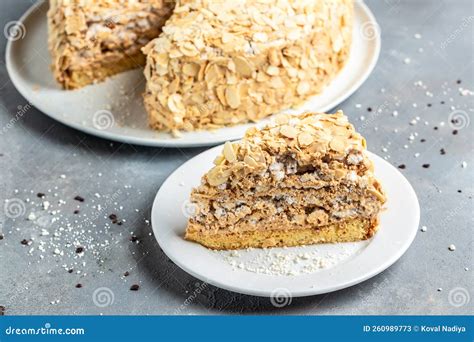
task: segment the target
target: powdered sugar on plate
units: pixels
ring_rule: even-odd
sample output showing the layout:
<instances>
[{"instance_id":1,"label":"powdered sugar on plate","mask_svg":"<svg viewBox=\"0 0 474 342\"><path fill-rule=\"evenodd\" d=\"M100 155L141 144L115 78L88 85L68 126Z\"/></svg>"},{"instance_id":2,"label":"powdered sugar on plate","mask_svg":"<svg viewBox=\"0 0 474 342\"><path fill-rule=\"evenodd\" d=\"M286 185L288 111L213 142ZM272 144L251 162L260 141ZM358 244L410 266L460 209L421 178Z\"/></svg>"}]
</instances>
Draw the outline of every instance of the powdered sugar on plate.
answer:
<instances>
[{"instance_id":1,"label":"powdered sugar on plate","mask_svg":"<svg viewBox=\"0 0 474 342\"><path fill-rule=\"evenodd\" d=\"M371 240L352 243L328 244L285 248L257 249L250 248L244 250L222 251L215 251L216 255L229 265L235 271L242 270L254 273L281 276L295 276L314 273L323 270L332 268L342 263L360 252L367 247Z\"/></svg>"}]
</instances>

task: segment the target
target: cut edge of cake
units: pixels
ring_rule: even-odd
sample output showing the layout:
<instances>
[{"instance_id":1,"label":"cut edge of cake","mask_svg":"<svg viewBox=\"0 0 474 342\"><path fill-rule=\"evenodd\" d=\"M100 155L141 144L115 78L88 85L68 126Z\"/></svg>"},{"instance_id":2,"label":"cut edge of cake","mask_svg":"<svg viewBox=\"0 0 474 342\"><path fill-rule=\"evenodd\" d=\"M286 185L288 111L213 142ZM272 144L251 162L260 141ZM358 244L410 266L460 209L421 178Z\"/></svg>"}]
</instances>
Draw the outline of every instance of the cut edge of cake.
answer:
<instances>
[{"instance_id":1,"label":"cut edge of cake","mask_svg":"<svg viewBox=\"0 0 474 342\"><path fill-rule=\"evenodd\" d=\"M49 0L50 6L48 12L48 45L52 60L52 68L56 81L65 89L70 90L101 82L112 76L126 71L145 66L146 56L141 52L141 48L160 34L161 28L170 15L175 1L161 0L155 0L147 2L117 2L100 0L96 1L81 1Z\"/></svg>"},{"instance_id":2,"label":"cut edge of cake","mask_svg":"<svg viewBox=\"0 0 474 342\"><path fill-rule=\"evenodd\" d=\"M351 126L342 110L334 114L308 113L298 116L279 115L273 123L261 129L250 128L241 142L225 144L221 155L216 158L214 167L202 177L201 185L192 190L191 201L196 207L196 215L189 219L184 239L197 242L211 249L237 249L253 247L260 248L357 241L370 239L378 229L378 217L386 198L381 186L373 173L373 164L367 155L365 139Z\"/></svg>"}]
</instances>

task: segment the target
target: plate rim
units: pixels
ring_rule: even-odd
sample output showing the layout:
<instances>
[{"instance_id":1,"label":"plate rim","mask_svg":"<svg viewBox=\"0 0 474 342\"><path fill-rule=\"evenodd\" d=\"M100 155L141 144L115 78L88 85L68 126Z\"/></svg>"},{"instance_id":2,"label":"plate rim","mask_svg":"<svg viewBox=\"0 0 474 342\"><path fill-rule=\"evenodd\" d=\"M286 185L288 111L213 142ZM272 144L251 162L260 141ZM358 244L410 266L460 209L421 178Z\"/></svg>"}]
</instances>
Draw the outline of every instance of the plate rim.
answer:
<instances>
[{"instance_id":1,"label":"plate rim","mask_svg":"<svg viewBox=\"0 0 474 342\"><path fill-rule=\"evenodd\" d=\"M86 126L69 120L60 115L50 114L43 104L37 102L27 89L21 85L20 77L13 65L12 58L13 60L12 51L15 41L7 40L5 55L5 59L6 69L9 77L15 87L20 94L37 109L52 119L66 126L93 136L121 143L126 143L141 146L172 148L187 148L213 146L219 145L226 140L188 141L181 141L178 139L163 139L143 138L136 136L129 136L114 132L110 132L106 130L101 130ZM372 55L368 66L361 75L346 92L336 98L327 105L319 110L321 112L326 112L336 107L356 92L368 78L372 72L376 65L380 55L381 45L381 38L380 34L376 34L374 39L375 49ZM360 9L368 19L378 27L378 24L374 15L368 6L362 1L354 1L355 10ZM40 0L25 11L18 21L24 23L38 8L47 4L46 0ZM231 138L233 139L239 139L243 137L243 133Z\"/></svg>"},{"instance_id":2,"label":"plate rim","mask_svg":"<svg viewBox=\"0 0 474 342\"><path fill-rule=\"evenodd\" d=\"M289 291L292 298L312 296L329 293L350 287L363 282L379 274L387 269L399 260L406 252L413 242L417 234L420 221L420 207L418 198L414 189L406 177L396 168L386 160L372 152L367 151L370 159L376 158L387 165L408 187L410 193L408 194L413 200L414 207L413 226L409 234L399 249L375 268L359 276L327 289L321 290L313 289L295 291L290 289L284 289ZM154 199L151 214L151 224L154 235L160 247L167 257L180 268L187 273L200 280L223 289L242 294L268 298L273 296L269 291L259 290L247 290L212 279L208 279L200 274L189 268L181 262L179 258L176 258L174 253L171 253L168 247L161 237L156 219L158 208L158 201L161 194L166 183L171 181L172 176L184 169L197 158L204 154L218 153L223 147L223 145L219 145L198 154L187 161L171 173L161 185Z\"/></svg>"}]
</instances>

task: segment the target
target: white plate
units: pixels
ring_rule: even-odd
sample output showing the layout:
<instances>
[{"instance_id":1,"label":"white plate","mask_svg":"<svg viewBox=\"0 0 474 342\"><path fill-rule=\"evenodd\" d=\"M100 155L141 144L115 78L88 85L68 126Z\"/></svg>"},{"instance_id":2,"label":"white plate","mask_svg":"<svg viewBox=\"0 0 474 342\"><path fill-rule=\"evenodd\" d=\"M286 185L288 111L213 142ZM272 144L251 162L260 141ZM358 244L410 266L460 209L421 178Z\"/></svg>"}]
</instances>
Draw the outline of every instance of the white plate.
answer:
<instances>
[{"instance_id":1,"label":"white plate","mask_svg":"<svg viewBox=\"0 0 474 342\"><path fill-rule=\"evenodd\" d=\"M20 93L33 105L52 118L64 124L84 132L108 139L127 143L153 146L184 147L213 145L229 140L241 139L250 124L225 128L210 132L206 131L184 133L180 139L172 138L168 133L159 133L148 128L146 115L142 101L145 82L142 70L134 70L109 78L106 82L73 91L65 91L60 89L53 78L50 68L50 58L47 48L47 38L46 3L39 3L28 10L20 20L18 40L8 41L6 52L6 63L9 76ZM337 77L322 94L313 98L297 112L308 110L325 112L335 107L352 94L366 79L376 64L380 49L380 37L377 24L373 15L363 2L355 2L355 20L353 45L348 63Z\"/></svg>"},{"instance_id":2,"label":"white plate","mask_svg":"<svg viewBox=\"0 0 474 342\"><path fill-rule=\"evenodd\" d=\"M369 156L375 162L375 173L382 183L387 194L387 209L382 212L379 230L371 240L354 243L326 244L301 247L245 250L240 252L238 257L230 257L228 251L212 251L198 244L183 239L187 220L186 216L188 200L191 188L199 184L201 175L211 168L213 160L221 150L223 146L218 146L207 151L188 161L174 172L162 185L154 201L152 212L152 226L159 245L172 261L184 270L197 278L216 286L240 293L259 296L290 296L294 297L321 294L352 286L378 274L390 266L405 253L416 235L420 212L417 197L412 187L400 172L386 161L370 152ZM319 257L327 263L326 267L318 269L311 273L298 275L262 274L247 270L246 267L264 267L267 262L267 253L291 256L300 253L308 253L313 261ZM244 264L245 269L235 268L225 258ZM301 265L295 264L290 270L301 274Z\"/></svg>"}]
</instances>

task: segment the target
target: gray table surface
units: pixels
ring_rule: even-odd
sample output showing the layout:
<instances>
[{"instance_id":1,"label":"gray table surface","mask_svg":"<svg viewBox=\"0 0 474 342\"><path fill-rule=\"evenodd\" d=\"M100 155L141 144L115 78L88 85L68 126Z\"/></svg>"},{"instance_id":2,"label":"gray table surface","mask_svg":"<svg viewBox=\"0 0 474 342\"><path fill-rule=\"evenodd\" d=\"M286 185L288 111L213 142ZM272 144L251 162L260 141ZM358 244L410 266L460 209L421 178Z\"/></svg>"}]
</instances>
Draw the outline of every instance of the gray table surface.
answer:
<instances>
[{"instance_id":1,"label":"gray table surface","mask_svg":"<svg viewBox=\"0 0 474 342\"><path fill-rule=\"evenodd\" d=\"M28 105L9 80L4 62L6 40L2 35L0 73L0 221L3 237L0 241L0 305L5 314L238 314L472 314L472 280L473 232L472 228L473 132L468 120L473 114L473 5L471 0L440 1L372 0L367 1L381 25L382 49L379 61L373 73L360 89L340 106L368 140L369 149L386 158L395 165L406 164L403 172L415 188L421 204L421 226L427 226L427 232L419 231L412 246L398 262L379 275L356 286L324 295L293 299L290 305L280 308L273 307L269 299L237 294L202 283L175 266L159 248L148 223L152 201L161 184L174 169L205 149L173 149L149 148L106 141L63 126ZM17 18L31 5L31 1L1 0L0 5L0 27ZM56 215L45 215L36 193L44 193ZM116 212L123 225L111 224L107 215ZM84 254L76 254L76 245L86 246ZM26 220L31 212L36 212L36 221ZM132 284L140 284L139 291L129 291ZM85 198L83 203L73 200L77 194ZM32 241L30 245L21 245L23 239ZM139 243L130 241L130 236L136 236ZM80 213L72 214L79 205ZM455 251L447 249L453 243ZM458 119L450 122L454 114Z\"/></svg>"}]
</instances>

